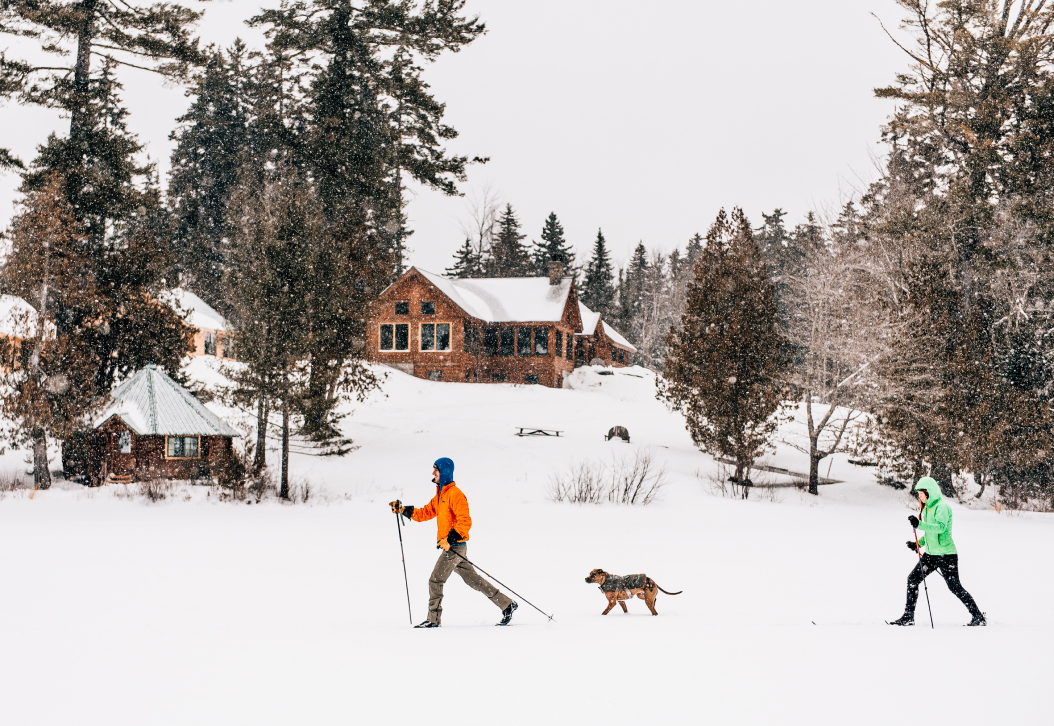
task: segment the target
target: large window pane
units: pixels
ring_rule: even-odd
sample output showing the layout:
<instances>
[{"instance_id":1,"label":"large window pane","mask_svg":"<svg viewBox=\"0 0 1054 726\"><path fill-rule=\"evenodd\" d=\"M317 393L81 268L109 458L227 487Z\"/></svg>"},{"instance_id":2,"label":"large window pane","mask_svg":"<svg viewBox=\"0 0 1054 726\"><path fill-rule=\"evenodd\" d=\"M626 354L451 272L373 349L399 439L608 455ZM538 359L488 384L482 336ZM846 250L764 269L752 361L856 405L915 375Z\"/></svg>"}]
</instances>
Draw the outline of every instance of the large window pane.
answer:
<instances>
[{"instance_id":1,"label":"large window pane","mask_svg":"<svg viewBox=\"0 0 1054 726\"><path fill-rule=\"evenodd\" d=\"M409 302L396 302L395 307L395 315L409 315Z\"/></svg>"},{"instance_id":2,"label":"large window pane","mask_svg":"<svg viewBox=\"0 0 1054 726\"><path fill-rule=\"evenodd\" d=\"M501 336L500 355L505 356L513 356L515 352L515 329L511 328L503 328L501 331Z\"/></svg>"},{"instance_id":3,"label":"large window pane","mask_svg":"<svg viewBox=\"0 0 1054 726\"><path fill-rule=\"evenodd\" d=\"M169 458L198 458L199 454L199 437L167 436L166 453Z\"/></svg>"},{"instance_id":4,"label":"large window pane","mask_svg":"<svg viewBox=\"0 0 1054 726\"><path fill-rule=\"evenodd\" d=\"M395 328L395 350L408 350L409 346L409 339L408 324L399 324L394 326Z\"/></svg>"},{"instance_id":5,"label":"large window pane","mask_svg":"<svg viewBox=\"0 0 1054 726\"><path fill-rule=\"evenodd\" d=\"M463 326L463 350L467 353L478 354L478 329L473 326L468 322L465 322Z\"/></svg>"},{"instance_id":6,"label":"large window pane","mask_svg":"<svg viewBox=\"0 0 1054 726\"><path fill-rule=\"evenodd\" d=\"M527 356L531 355L531 327L518 327L517 344L517 355L522 356Z\"/></svg>"},{"instance_id":7,"label":"large window pane","mask_svg":"<svg viewBox=\"0 0 1054 726\"><path fill-rule=\"evenodd\" d=\"M573 334L569 333L567 337L566 346L566 360L572 360L573 356L574 341Z\"/></svg>"},{"instance_id":8,"label":"large window pane","mask_svg":"<svg viewBox=\"0 0 1054 726\"><path fill-rule=\"evenodd\" d=\"M534 330L534 351L535 355L544 356L548 356L548 339L549 329L545 327L536 327Z\"/></svg>"},{"instance_id":9,"label":"large window pane","mask_svg":"<svg viewBox=\"0 0 1054 726\"><path fill-rule=\"evenodd\" d=\"M430 315L435 314L435 303L432 301L421 302L421 314Z\"/></svg>"},{"instance_id":10,"label":"large window pane","mask_svg":"<svg viewBox=\"0 0 1054 726\"><path fill-rule=\"evenodd\" d=\"M483 335L483 354L486 356L497 356L499 352L499 328L485 328Z\"/></svg>"},{"instance_id":11,"label":"large window pane","mask_svg":"<svg viewBox=\"0 0 1054 726\"><path fill-rule=\"evenodd\" d=\"M420 327L420 350L425 351L430 351L435 350L435 324L422 324Z\"/></svg>"},{"instance_id":12,"label":"large window pane","mask_svg":"<svg viewBox=\"0 0 1054 726\"><path fill-rule=\"evenodd\" d=\"M393 325L380 325L380 350L392 350L394 343L394 329Z\"/></svg>"},{"instance_id":13,"label":"large window pane","mask_svg":"<svg viewBox=\"0 0 1054 726\"><path fill-rule=\"evenodd\" d=\"M441 324L436 324L436 350L441 351L450 351L450 324L446 323Z\"/></svg>"},{"instance_id":14,"label":"large window pane","mask_svg":"<svg viewBox=\"0 0 1054 726\"><path fill-rule=\"evenodd\" d=\"M556 357L562 356L563 346L563 332L560 330L555 330L555 353Z\"/></svg>"}]
</instances>

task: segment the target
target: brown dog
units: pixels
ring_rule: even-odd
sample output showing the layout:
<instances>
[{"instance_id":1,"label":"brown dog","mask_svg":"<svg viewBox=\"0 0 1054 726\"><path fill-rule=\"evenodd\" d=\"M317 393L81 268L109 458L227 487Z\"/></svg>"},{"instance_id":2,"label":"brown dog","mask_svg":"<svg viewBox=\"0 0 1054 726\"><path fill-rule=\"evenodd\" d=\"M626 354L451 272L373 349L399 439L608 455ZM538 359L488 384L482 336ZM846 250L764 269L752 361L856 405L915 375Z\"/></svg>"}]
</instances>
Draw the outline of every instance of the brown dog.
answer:
<instances>
[{"instance_id":1,"label":"brown dog","mask_svg":"<svg viewBox=\"0 0 1054 726\"><path fill-rule=\"evenodd\" d=\"M636 596L644 600L652 615L658 614L655 608L655 602L659 590L668 595L677 595L684 591L670 592L663 589L647 576L642 574L619 577L606 572L599 568L591 571L589 576L585 578L586 583L598 584L608 601L608 605L602 614L607 615L617 602L625 612L629 612L624 601Z\"/></svg>"}]
</instances>

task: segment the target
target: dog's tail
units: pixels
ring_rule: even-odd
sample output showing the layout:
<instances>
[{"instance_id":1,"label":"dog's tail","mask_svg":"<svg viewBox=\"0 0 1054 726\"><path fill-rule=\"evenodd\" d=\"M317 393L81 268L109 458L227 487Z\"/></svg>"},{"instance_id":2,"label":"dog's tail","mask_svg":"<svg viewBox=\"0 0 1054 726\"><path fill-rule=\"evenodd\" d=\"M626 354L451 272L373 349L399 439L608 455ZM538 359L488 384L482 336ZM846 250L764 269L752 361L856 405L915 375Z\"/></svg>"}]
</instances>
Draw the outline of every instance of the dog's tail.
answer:
<instances>
[{"instance_id":1,"label":"dog's tail","mask_svg":"<svg viewBox=\"0 0 1054 726\"><path fill-rule=\"evenodd\" d=\"M666 591L653 580L652 581L656 587L662 592L668 595L677 595L682 594L683 591L671 592Z\"/></svg>"}]
</instances>

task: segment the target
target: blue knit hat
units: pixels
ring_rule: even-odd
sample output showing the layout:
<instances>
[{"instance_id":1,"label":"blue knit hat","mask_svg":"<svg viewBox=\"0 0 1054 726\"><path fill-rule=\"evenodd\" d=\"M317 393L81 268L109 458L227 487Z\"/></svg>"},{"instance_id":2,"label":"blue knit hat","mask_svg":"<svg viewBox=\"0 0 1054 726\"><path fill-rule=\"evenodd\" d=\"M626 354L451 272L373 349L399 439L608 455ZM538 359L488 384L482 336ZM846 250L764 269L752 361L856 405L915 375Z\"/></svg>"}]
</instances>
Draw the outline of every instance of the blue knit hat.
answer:
<instances>
[{"instance_id":1,"label":"blue knit hat","mask_svg":"<svg viewBox=\"0 0 1054 726\"><path fill-rule=\"evenodd\" d=\"M454 463L451 459L443 457L434 462L434 467L438 469L440 473L439 486L444 486L453 482Z\"/></svg>"}]
</instances>

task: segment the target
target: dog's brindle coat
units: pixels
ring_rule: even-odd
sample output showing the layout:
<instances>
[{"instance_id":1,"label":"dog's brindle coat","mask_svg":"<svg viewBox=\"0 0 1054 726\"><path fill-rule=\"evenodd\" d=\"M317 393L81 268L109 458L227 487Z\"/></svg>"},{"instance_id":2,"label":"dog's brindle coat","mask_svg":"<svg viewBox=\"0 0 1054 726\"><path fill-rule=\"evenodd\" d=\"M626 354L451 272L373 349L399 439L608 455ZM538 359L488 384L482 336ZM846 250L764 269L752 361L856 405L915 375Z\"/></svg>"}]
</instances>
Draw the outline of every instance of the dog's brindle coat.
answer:
<instances>
[{"instance_id":1,"label":"dog's brindle coat","mask_svg":"<svg viewBox=\"0 0 1054 726\"><path fill-rule=\"evenodd\" d=\"M586 583L599 584L608 600L608 607L601 613L606 616L616 604L620 605L624 612L629 612L624 601L635 596L644 600L652 615L658 614L655 608L655 602L659 591L669 595L677 595L684 591L672 592L665 591L650 578L645 575L644 586L635 588L607 591L603 591L603 586L606 580L615 576L598 568L591 571L585 579Z\"/></svg>"}]
</instances>

